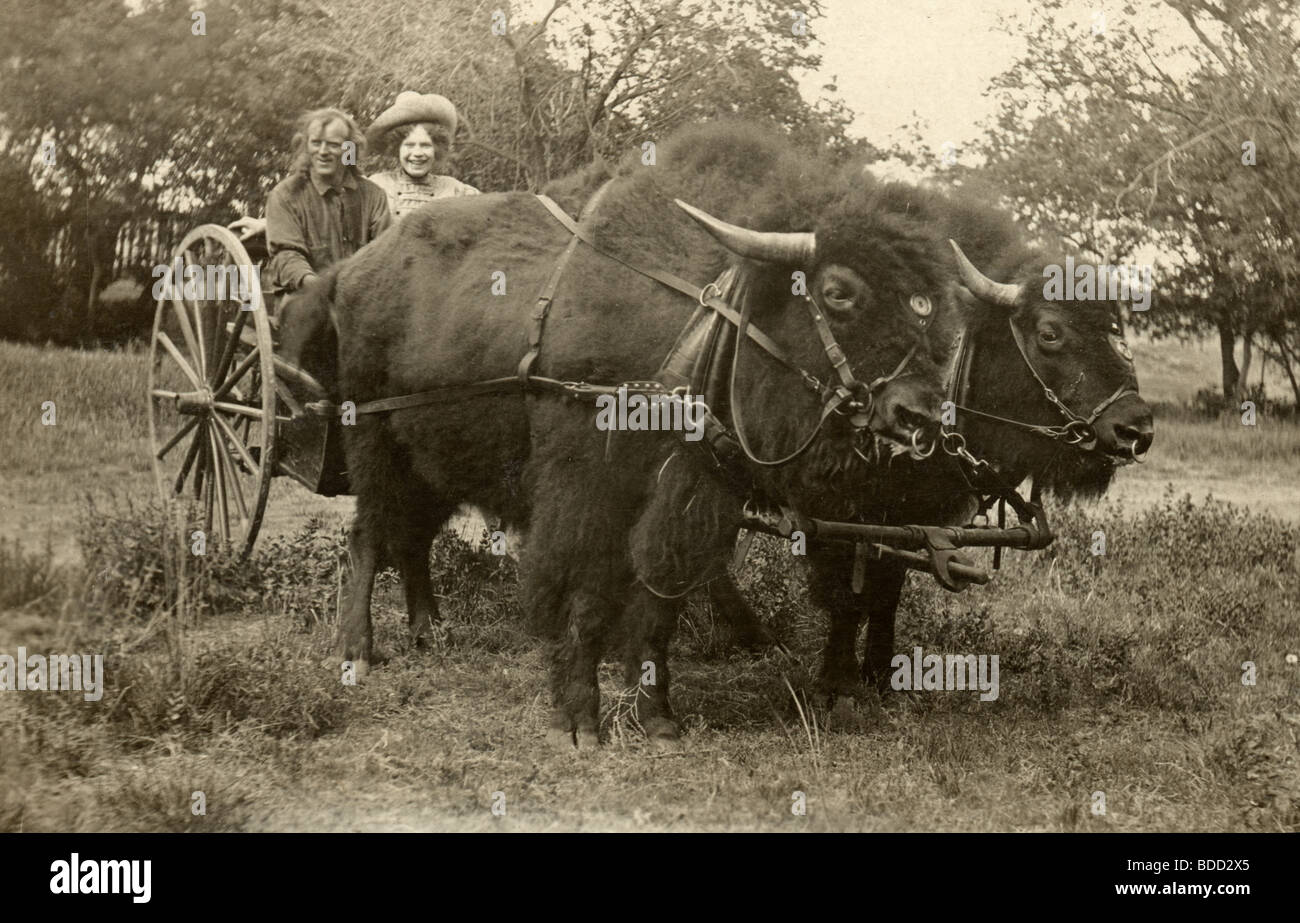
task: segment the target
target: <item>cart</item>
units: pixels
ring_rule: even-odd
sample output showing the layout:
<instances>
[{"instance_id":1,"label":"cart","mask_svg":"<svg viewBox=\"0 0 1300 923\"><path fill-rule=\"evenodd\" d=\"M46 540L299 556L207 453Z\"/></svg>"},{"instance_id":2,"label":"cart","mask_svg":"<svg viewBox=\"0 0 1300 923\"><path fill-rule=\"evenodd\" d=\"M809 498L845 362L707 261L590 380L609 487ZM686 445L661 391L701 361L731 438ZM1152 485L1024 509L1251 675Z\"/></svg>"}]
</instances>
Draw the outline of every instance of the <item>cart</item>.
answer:
<instances>
[{"instance_id":1,"label":"cart","mask_svg":"<svg viewBox=\"0 0 1300 923\"><path fill-rule=\"evenodd\" d=\"M261 237L242 243L232 230L207 223L190 231L174 250L157 304L151 336L148 386L150 443L154 473L162 498L196 504L204 533L246 556L253 548L266 510L273 478L289 476L320 496L349 493L338 419L310 414L300 396L319 389L308 375L277 358L276 292L260 281L266 251Z\"/></svg>"}]
</instances>

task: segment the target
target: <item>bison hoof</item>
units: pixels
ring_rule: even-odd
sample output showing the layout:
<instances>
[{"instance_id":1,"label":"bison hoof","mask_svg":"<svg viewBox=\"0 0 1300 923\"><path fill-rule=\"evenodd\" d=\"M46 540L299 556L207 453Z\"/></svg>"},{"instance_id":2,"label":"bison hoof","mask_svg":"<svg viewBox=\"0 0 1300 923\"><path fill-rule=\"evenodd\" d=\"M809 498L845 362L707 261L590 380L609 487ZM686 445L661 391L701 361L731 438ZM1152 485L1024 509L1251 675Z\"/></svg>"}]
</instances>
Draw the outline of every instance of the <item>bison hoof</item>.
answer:
<instances>
[{"instance_id":1,"label":"bison hoof","mask_svg":"<svg viewBox=\"0 0 1300 923\"><path fill-rule=\"evenodd\" d=\"M450 633L448 627L440 621L424 625L419 631L413 631L411 639L412 646L418 651L437 651L444 650L450 645Z\"/></svg>"},{"instance_id":2,"label":"bison hoof","mask_svg":"<svg viewBox=\"0 0 1300 923\"><path fill-rule=\"evenodd\" d=\"M737 648L750 653L761 655L773 650L788 657L792 656L789 649L774 632L761 622L756 622L751 626L737 629L733 637L733 643Z\"/></svg>"},{"instance_id":3,"label":"bison hoof","mask_svg":"<svg viewBox=\"0 0 1300 923\"><path fill-rule=\"evenodd\" d=\"M599 739L598 732L590 729L579 729L576 733L576 744L579 750L593 750L598 748L600 744Z\"/></svg>"},{"instance_id":4,"label":"bison hoof","mask_svg":"<svg viewBox=\"0 0 1300 923\"><path fill-rule=\"evenodd\" d=\"M547 731L546 736L547 743L550 748L562 752L567 752L573 750L576 745L574 734L571 730L567 730L551 728Z\"/></svg>"},{"instance_id":5,"label":"bison hoof","mask_svg":"<svg viewBox=\"0 0 1300 923\"><path fill-rule=\"evenodd\" d=\"M676 723L672 719L661 717L652 717L645 720L642 725L648 741L656 746L668 749L681 749L680 731Z\"/></svg>"},{"instance_id":6,"label":"bison hoof","mask_svg":"<svg viewBox=\"0 0 1300 923\"><path fill-rule=\"evenodd\" d=\"M869 730L880 721L880 704L874 695L869 693L859 696L837 695L827 714L827 729L861 733Z\"/></svg>"},{"instance_id":7,"label":"bison hoof","mask_svg":"<svg viewBox=\"0 0 1300 923\"><path fill-rule=\"evenodd\" d=\"M589 751L597 749L599 745L598 733L594 730L582 729L575 732L563 729L552 728L547 731L547 742L549 747L560 752L571 752L576 749Z\"/></svg>"}]
</instances>

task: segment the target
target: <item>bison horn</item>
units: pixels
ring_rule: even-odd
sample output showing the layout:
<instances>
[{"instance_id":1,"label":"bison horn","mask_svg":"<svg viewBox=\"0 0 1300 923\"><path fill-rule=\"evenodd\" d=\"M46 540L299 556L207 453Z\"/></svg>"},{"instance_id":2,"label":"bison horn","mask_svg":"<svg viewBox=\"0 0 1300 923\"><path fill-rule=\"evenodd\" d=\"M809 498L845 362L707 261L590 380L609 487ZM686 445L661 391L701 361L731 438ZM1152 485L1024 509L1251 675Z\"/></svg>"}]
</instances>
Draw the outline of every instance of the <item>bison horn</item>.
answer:
<instances>
[{"instance_id":1,"label":"bison horn","mask_svg":"<svg viewBox=\"0 0 1300 923\"><path fill-rule=\"evenodd\" d=\"M758 231L737 226L718 219L680 200L674 202L725 247L730 251L740 256L762 261L791 265L810 265L814 262L816 247L815 233L809 232L776 232Z\"/></svg>"},{"instance_id":2,"label":"bison horn","mask_svg":"<svg viewBox=\"0 0 1300 923\"><path fill-rule=\"evenodd\" d=\"M960 276L967 288L980 299L1004 306L1013 307L1018 304L1023 291L1022 285L995 282L984 275L969 260L955 241L950 239L949 242L955 252Z\"/></svg>"}]
</instances>

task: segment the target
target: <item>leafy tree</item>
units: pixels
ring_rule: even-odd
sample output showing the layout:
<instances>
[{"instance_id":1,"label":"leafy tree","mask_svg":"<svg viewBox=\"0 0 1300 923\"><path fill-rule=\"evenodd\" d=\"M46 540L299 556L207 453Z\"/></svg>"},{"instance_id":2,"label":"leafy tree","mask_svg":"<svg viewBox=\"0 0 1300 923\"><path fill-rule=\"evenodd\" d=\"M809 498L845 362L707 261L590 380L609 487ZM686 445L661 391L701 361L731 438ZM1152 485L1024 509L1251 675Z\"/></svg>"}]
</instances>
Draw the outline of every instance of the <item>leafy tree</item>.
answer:
<instances>
[{"instance_id":1,"label":"leafy tree","mask_svg":"<svg viewBox=\"0 0 1300 923\"><path fill-rule=\"evenodd\" d=\"M308 108L336 104L367 124L403 89L442 93L455 101L462 118L458 175L483 189L536 188L597 158L613 158L692 120L731 115L769 118L809 144L847 149L848 112L829 96L810 102L799 96L795 74L821 64L815 50L818 3L805 4L807 33L779 0L669 0L651 5L621 0L557 1L534 23L470 0L206 0L198 11L186 0L12 0L0 11L0 61L7 91L0 99L0 177L12 179L0 244L0 315L6 335L92 336L104 326L97 315L97 294L108 283L119 235L143 222L170 239L202 220L228 221L243 211L260 211L265 195L287 169L292 118ZM39 156L46 141L53 144L53 164ZM50 318L50 301L64 306Z\"/></svg>"},{"instance_id":2,"label":"leafy tree","mask_svg":"<svg viewBox=\"0 0 1300 923\"><path fill-rule=\"evenodd\" d=\"M1296 101L1300 96L1296 51L1300 44L1300 16L1288 0L1166 0L1127 4L1100 31L1071 19L1059 0L1040 0L1033 20L1008 24L1025 36L1028 50L994 85L1001 109L980 152L988 159L984 177L1006 193L1026 218L1103 260L1127 259L1144 246L1172 255L1159 273L1161 299L1144 321L1158 334L1215 331L1220 337L1225 398L1241 399L1254 343L1262 343L1296 380L1298 340L1296 213L1300 205L1300 165L1296 145ZM1242 341L1243 369L1233 357L1236 341Z\"/></svg>"}]
</instances>

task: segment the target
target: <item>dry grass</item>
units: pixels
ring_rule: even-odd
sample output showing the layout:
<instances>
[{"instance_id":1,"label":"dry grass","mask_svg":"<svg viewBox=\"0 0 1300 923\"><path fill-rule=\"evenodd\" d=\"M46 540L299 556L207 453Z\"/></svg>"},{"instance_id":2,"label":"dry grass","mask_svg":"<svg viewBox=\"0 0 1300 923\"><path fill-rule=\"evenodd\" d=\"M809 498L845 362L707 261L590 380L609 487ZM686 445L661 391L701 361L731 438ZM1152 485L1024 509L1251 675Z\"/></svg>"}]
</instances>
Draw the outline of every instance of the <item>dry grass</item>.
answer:
<instances>
[{"instance_id":1,"label":"dry grass","mask_svg":"<svg viewBox=\"0 0 1300 923\"><path fill-rule=\"evenodd\" d=\"M38 545L0 547L0 587L13 587L0 614L0 648L105 653L108 689L99 704L56 693L0 694L0 829L13 830L1300 830L1300 668L1286 657L1300 652L1296 526L1219 504L1152 495L1135 508L1111 503L1057 511L1058 543L1038 556L1011 555L991 586L954 597L915 576L899 618L899 647L1000 655L1001 696L988 704L967 693L897 693L846 730L807 705L825 634L825 616L808 605L801 572L780 543L759 538L739 579L761 614L789 645L794 657L734 655L702 604L684 614L675 657L674 703L687 734L683 752L654 751L637 733L618 666L602 668L604 747L597 753L554 753L543 748L548 706L541 652L521 630L512 563L448 534L438 541L431 564L450 630L448 646L429 654L408 649L400 589L390 575L379 580L376 641L391 657L365 686L345 687L321 665L333 628L341 537L337 519L309 520L310 504L295 506L293 527L245 566L214 559L184 570L146 482L86 506L67 496L64 530L88 546L74 568ZM1224 425L1163 423L1150 471L1168 446L1171 466L1215 465L1218 443L1265 470L1285 470L1294 442ZM31 475L63 469L71 480L95 475L8 445L0 453ZM80 387L107 408L125 405L108 391L135 381L130 375L100 381L87 372ZM120 359L67 353L37 362L46 371L77 362L117 375ZM129 471L130 458L91 454L92 435L77 430L87 456ZM135 452L140 440L128 424L110 453ZM1108 555L1099 560L1088 551L1095 529L1107 531ZM1088 811L1095 789L1107 792L1107 816ZM1241 685L1243 661L1257 665L1256 686ZM794 792L806 793L807 816L791 814ZM207 815L191 813L193 791L207 796ZM495 791L506 796L506 816L490 813ZM0 365L20 354L3 346Z\"/></svg>"}]
</instances>

